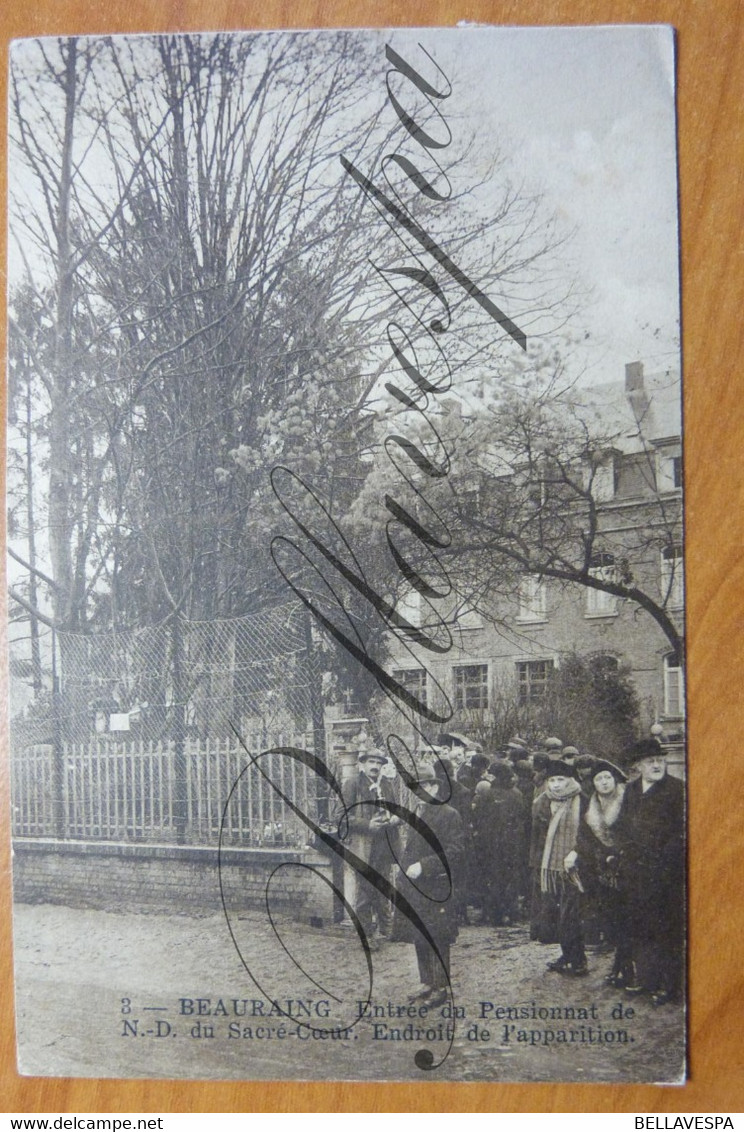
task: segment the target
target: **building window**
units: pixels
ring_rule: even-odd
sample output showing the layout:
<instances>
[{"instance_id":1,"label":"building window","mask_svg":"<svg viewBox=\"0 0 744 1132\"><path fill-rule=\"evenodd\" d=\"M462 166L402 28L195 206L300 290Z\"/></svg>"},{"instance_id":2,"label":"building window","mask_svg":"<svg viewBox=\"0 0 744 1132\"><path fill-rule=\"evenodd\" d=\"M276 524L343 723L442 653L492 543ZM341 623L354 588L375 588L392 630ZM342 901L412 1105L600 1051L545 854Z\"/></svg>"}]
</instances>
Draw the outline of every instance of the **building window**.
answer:
<instances>
[{"instance_id":1,"label":"building window","mask_svg":"<svg viewBox=\"0 0 744 1132\"><path fill-rule=\"evenodd\" d=\"M486 709L489 705L488 682L488 665L484 664L456 666L453 669L454 678L455 710L477 709Z\"/></svg>"},{"instance_id":2,"label":"building window","mask_svg":"<svg viewBox=\"0 0 744 1132\"><path fill-rule=\"evenodd\" d=\"M684 714L684 689L683 672L679 652L675 651L666 655L664 659L664 713L666 717L681 718Z\"/></svg>"},{"instance_id":3,"label":"building window","mask_svg":"<svg viewBox=\"0 0 744 1132\"><path fill-rule=\"evenodd\" d=\"M415 627L421 627L423 622L423 614L422 605L423 601L421 593L416 590L410 589L401 595L396 604L396 612L402 617L411 625Z\"/></svg>"},{"instance_id":4,"label":"building window","mask_svg":"<svg viewBox=\"0 0 744 1132\"><path fill-rule=\"evenodd\" d=\"M650 462L648 455L644 452L640 454L629 454L618 458L618 476L616 493L619 498L627 499L648 496L656 491L659 480L658 457L657 453L656 465Z\"/></svg>"},{"instance_id":5,"label":"building window","mask_svg":"<svg viewBox=\"0 0 744 1132\"><path fill-rule=\"evenodd\" d=\"M537 703L543 699L546 693L548 685L554 671L554 662L550 660L517 661L516 665L518 682L518 696L521 704L532 704Z\"/></svg>"},{"instance_id":6,"label":"building window","mask_svg":"<svg viewBox=\"0 0 744 1132\"><path fill-rule=\"evenodd\" d=\"M661 590L662 600L670 608L681 608L684 603L684 562L682 548L673 544L662 549L661 562Z\"/></svg>"},{"instance_id":7,"label":"building window","mask_svg":"<svg viewBox=\"0 0 744 1132\"><path fill-rule=\"evenodd\" d=\"M467 519L476 519L480 513L480 493L478 488L461 491L459 495L459 501L463 517Z\"/></svg>"},{"instance_id":8,"label":"building window","mask_svg":"<svg viewBox=\"0 0 744 1132\"><path fill-rule=\"evenodd\" d=\"M425 668L402 669L393 670L392 676L395 681L414 696L421 705L427 705L427 672Z\"/></svg>"},{"instance_id":9,"label":"building window","mask_svg":"<svg viewBox=\"0 0 744 1132\"><path fill-rule=\"evenodd\" d=\"M520 579L519 594L519 607L517 620L521 622L541 622L547 620L547 597L545 580L537 574L526 574Z\"/></svg>"},{"instance_id":10,"label":"building window","mask_svg":"<svg viewBox=\"0 0 744 1132\"><path fill-rule=\"evenodd\" d=\"M604 453L601 460L585 464L584 468L583 483L584 489L591 492L593 500L597 503L609 502L614 499L619 487L619 466L615 452Z\"/></svg>"},{"instance_id":11,"label":"building window","mask_svg":"<svg viewBox=\"0 0 744 1132\"><path fill-rule=\"evenodd\" d=\"M682 456L677 456L671 457L672 471L672 480L675 488L682 488L683 484L683 479Z\"/></svg>"},{"instance_id":12,"label":"building window","mask_svg":"<svg viewBox=\"0 0 744 1132\"><path fill-rule=\"evenodd\" d=\"M657 452L656 469L657 491L662 492L671 491L682 487L683 475L681 449Z\"/></svg>"},{"instance_id":13,"label":"building window","mask_svg":"<svg viewBox=\"0 0 744 1132\"><path fill-rule=\"evenodd\" d=\"M587 586L586 615L595 617L616 615L617 610L617 604L615 595L602 590ZM604 582L613 583L617 580L617 573L614 556L608 553L599 553L592 557L589 572L590 577Z\"/></svg>"}]
</instances>

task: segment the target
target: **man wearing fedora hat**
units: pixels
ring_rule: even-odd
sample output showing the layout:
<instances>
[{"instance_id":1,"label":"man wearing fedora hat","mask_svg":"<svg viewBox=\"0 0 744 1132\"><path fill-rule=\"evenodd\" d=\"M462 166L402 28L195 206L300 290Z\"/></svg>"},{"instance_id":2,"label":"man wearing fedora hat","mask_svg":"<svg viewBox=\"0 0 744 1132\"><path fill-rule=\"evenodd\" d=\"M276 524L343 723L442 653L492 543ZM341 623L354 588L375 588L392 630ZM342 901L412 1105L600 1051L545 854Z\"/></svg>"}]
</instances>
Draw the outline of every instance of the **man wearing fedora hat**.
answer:
<instances>
[{"instance_id":1,"label":"man wearing fedora hat","mask_svg":"<svg viewBox=\"0 0 744 1132\"><path fill-rule=\"evenodd\" d=\"M388 803L395 801L390 780L381 773L388 760L387 754L376 748L362 749L358 756L358 774L342 786L343 803L337 806L334 813L341 839L369 866L370 878L357 874L355 905L354 910L364 931L371 951L380 947L380 938L389 934L392 922L392 910L389 902L370 880L376 875L389 881L392 866L396 858L397 828L401 820L389 812Z\"/></svg>"},{"instance_id":2,"label":"man wearing fedora hat","mask_svg":"<svg viewBox=\"0 0 744 1132\"><path fill-rule=\"evenodd\" d=\"M626 897L631 944L636 972L636 983L625 989L632 993L649 993L655 1006L678 998L682 990L684 933L684 790L682 782L667 773L665 753L656 738L646 738L634 744L626 754L626 764L637 771L638 777L627 786L617 826L617 836L620 849L620 885Z\"/></svg>"}]
</instances>

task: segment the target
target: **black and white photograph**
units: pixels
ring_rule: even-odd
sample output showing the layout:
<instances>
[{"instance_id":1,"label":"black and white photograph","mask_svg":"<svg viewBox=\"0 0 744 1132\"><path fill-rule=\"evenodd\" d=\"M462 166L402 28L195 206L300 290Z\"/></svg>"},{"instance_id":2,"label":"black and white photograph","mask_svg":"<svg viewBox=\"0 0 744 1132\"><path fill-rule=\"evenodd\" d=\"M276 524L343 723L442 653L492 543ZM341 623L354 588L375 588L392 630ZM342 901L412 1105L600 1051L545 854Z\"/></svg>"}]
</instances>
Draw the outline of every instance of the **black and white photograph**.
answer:
<instances>
[{"instance_id":1,"label":"black and white photograph","mask_svg":"<svg viewBox=\"0 0 744 1132\"><path fill-rule=\"evenodd\" d=\"M685 691L683 502L674 31L660 26L528 28L469 26L441 29L322 30L21 39L10 46L7 503L14 970L18 1071L31 1076L330 1081L682 1083L686 1078Z\"/></svg>"}]
</instances>

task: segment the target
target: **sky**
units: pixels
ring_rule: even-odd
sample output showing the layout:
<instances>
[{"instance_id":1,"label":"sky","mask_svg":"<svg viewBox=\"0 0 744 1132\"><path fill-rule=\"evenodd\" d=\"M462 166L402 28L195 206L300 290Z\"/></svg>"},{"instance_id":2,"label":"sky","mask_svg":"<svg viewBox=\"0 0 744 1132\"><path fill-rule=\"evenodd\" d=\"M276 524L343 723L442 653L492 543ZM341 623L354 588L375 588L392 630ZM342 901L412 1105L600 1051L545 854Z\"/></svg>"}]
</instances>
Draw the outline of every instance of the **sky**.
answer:
<instances>
[{"instance_id":1,"label":"sky","mask_svg":"<svg viewBox=\"0 0 744 1132\"><path fill-rule=\"evenodd\" d=\"M671 28L626 26L616 27L531 29L468 27L427 36L427 29L390 36L393 44L412 40L423 43L453 80L453 96L470 101L472 114L512 160L514 171L532 189L542 189L546 205L573 236L566 254L576 265L582 288L589 292L570 328L577 337L587 340L588 377L595 381L623 375L625 362L643 360L648 373L678 367L679 317L676 138L674 94L674 43Z\"/></svg>"},{"instance_id":2,"label":"sky","mask_svg":"<svg viewBox=\"0 0 744 1132\"><path fill-rule=\"evenodd\" d=\"M679 367L678 241L674 87L674 43L671 28L656 26L541 28L471 26L447 29L400 29L374 32L380 43L380 72L362 77L373 100L384 100L384 43L389 43L415 66L422 57L419 44L428 50L452 81L452 96L441 104L455 131L466 123L477 129L484 161L496 147L505 155L512 175L530 192L542 191L546 211L554 213L562 230L572 235L564 253L567 270L575 271L582 297L569 329L582 342L588 380L594 382L622 376L624 363L642 359L648 372ZM24 269L10 247L11 275ZM442 154L445 167L451 151ZM338 177L336 161L330 172Z\"/></svg>"}]
</instances>

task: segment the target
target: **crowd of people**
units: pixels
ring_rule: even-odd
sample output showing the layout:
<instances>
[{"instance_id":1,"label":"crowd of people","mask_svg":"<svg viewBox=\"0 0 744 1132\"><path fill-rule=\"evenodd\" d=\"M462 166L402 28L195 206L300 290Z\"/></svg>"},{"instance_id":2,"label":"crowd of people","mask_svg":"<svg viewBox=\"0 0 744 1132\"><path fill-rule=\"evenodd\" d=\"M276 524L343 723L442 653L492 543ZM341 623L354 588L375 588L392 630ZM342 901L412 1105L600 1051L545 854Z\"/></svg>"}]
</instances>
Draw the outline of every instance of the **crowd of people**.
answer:
<instances>
[{"instance_id":1,"label":"crowd of people","mask_svg":"<svg viewBox=\"0 0 744 1132\"><path fill-rule=\"evenodd\" d=\"M578 748L551 736L535 751L517 736L495 758L478 751L455 762L436 749L419 767L418 801L411 812L402 811L386 769L389 757L379 749L361 751L357 773L344 786L344 799L336 814L340 839L353 844L358 859L365 863L356 885L354 913L372 951L386 939L404 939L415 944L422 987L414 998L433 1006L444 1000L449 977L450 949L461 925L469 922L494 927L529 920L531 939L560 947L547 963L548 972L576 978L588 974L587 943L612 954L605 980L629 995L648 995L655 1006L680 999L684 967L684 793L682 781L668 773L665 753L655 737L639 740L616 761L580 753Z\"/></svg>"}]
</instances>

